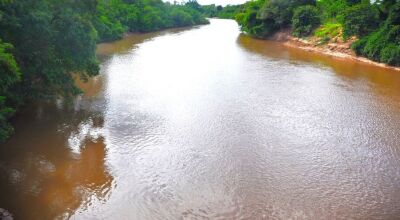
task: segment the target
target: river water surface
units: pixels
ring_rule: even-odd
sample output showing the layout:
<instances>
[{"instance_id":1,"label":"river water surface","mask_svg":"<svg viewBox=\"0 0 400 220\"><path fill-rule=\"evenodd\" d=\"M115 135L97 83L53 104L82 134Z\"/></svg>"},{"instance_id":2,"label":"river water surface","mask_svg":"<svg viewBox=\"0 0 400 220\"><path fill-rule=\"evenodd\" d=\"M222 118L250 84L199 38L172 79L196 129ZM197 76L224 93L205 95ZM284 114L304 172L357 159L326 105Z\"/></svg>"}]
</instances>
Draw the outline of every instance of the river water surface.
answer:
<instances>
[{"instance_id":1,"label":"river water surface","mask_svg":"<svg viewBox=\"0 0 400 220\"><path fill-rule=\"evenodd\" d=\"M15 121L16 133L7 143L0 146L0 207L8 209L19 219L51 219L58 218L87 219L360 219L395 219L400 217L400 72L351 61L342 60L285 47L278 43L252 39L241 35L235 22L227 20L211 20L211 24L189 29L173 30L149 34L134 34L120 41L99 45L98 55L102 61L100 75L86 84L80 83L85 93L73 103L37 104L20 113Z\"/></svg>"}]
</instances>

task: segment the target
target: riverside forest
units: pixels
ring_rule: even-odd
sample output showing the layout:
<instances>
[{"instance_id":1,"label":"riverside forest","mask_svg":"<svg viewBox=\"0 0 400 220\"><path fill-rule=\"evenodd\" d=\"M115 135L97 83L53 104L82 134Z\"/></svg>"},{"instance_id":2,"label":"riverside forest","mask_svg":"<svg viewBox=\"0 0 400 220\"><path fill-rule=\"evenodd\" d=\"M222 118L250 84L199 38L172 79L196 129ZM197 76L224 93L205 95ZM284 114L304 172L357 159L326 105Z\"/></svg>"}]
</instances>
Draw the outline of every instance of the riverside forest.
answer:
<instances>
[{"instance_id":1,"label":"riverside forest","mask_svg":"<svg viewBox=\"0 0 400 220\"><path fill-rule=\"evenodd\" d=\"M68 98L81 93L74 83L73 74L85 80L98 74L99 68L95 53L96 43L120 39L125 32L144 32L155 31L168 28L189 26L208 23L204 16L198 10L199 5L195 1L182 5L164 3L160 0L40 0L0 0L0 54L1 68L0 91L0 141L4 141L14 130L7 120L14 114L16 109L27 101L41 99Z\"/></svg>"},{"instance_id":2,"label":"riverside forest","mask_svg":"<svg viewBox=\"0 0 400 220\"><path fill-rule=\"evenodd\" d=\"M400 213L400 0L252 0L248 1L208 0L165 1L161 0L0 0L0 220L25 219L336 219L398 219Z\"/></svg>"}]
</instances>

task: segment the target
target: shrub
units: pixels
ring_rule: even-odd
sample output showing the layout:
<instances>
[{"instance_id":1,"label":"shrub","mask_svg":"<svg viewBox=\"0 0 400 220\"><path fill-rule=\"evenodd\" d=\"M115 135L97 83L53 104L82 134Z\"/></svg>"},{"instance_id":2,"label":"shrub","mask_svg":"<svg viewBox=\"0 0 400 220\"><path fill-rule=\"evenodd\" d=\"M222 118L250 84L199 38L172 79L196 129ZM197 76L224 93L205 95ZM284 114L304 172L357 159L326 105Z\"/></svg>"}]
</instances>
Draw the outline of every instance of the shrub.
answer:
<instances>
[{"instance_id":1,"label":"shrub","mask_svg":"<svg viewBox=\"0 0 400 220\"><path fill-rule=\"evenodd\" d=\"M400 25L393 25L395 26L391 26L390 30L388 32L387 36L389 41L399 44L400 44Z\"/></svg>"},{"instance_id":2,"label":"shrub","mask_svg":"<svg viewBox=\"0 0 400 220\"><path fill-rule=\"evenodd\" d=\"M363 50L367 42L367 38L362 38L364 39L361 39L355 42L351 45L352 50L358 55L364 55L364 54Z\"/></svg>"},{"instance_id":3,"label":"shrub","mask_svg":"<svg viewBox=\"0 0 400 220\"><path fill-rule=\"evenodd\" d=\"M316 4L316 0L268 0L270 1L266 1L261 12L261 17L263 20L266 19L273 19L279 28L284 28L290 25L291 23L294 12L295 9L301 6L310 5L315 6Z\"/></svg>"},{"instance_id":4,"label":"shrub","mask_svg":"<svg viewBox=\"0 0 400 220\"><path fill-rule=\"evenodd\" d=\"M375 61L386 63L390 65L400 66L400 1L390 9L388 17L385 22L380 29L374 32L369 35L362 38L358 41L353 44L352 48L356 53L356 54L364 56Z\"/></svg>"},{"instance_id":5,"label":"shrub","mask_svg":"<svg viewBox=\"0 0 400 220\"><path fill-rule=\"evenodd\" d=\"M5 43L0 39L0 143L6 139L13 131L13 127L9 124L8 119L13 115L14 109L5 101L11 101L6 99L6 97L10 98L14 98L15 96L10 88L20 81L21 73L18 65L12 53L13 47L11 44Z\"/></svg>"},{"instance_id":6,"label":"shrub","mask_svg":"<svg viewBox=\"0 0 400 220\"><path fill-rule=\"evenodd\" d=\"M381 62L386 63L390 65L393 65L400 66L400 46L392 43L392 44L387 45L386 47L382 49L381 54Z\"/></svg>"},{"instance_id":7,"label":"shrub","mask_svg":"<svg viewBox=\"0 0 400 220\"><path fill-rule=\"evenodd\" d=\"M190 14L186 13L185 11L176 9L171 14L171 15L174 25L179 27L193 25L194 23L192 18Z\"/></svg>"},{"instance_id":8,"label":"shrub","mask_svg":"<svg viewBox=\"0 0 400 220\"><path fill-rule=\"evenodd\" d=\"M334 21L340 13L344 11L348 6L347 2L344 0L320 0L322 1L317 1L317 7L320 8L321 12L321 17L322 17L324 21Z\"/></svg>"},{"instance_id":9,"label":"shrub","mask_svg":"<svg viewBox=\"0 0 400 220\"><path fill-rule=\"evenodd\" d=\"M292 19L293 35L299 37L307 36L307 35L311 34L314 29L320 24L319 10L314 6L310 5L305 5L307 6L301 6L296 9L295 8L294 14Z\"/></svg>"},{"instance_id":10,"label":"shrub","mask_svg":"<svg viewBox=\"0 0 400 220\"><path fill-rule=\"evenodd\" d=\"M342 15L340 20L343 25L344 31L344 37L356 36L361 37L365 36L369 34L378 28L379 22L379 15L378 11L374 8L367 4L359 4L351 7L345 10Z\"/></svg>"},{"instance_id":11,"label":"shrub","mask_svg":"<svg viewBox=\"0 0 400 220\"><path fill-rule=\"evenodd\" d=\"M335 38L342 37L342 35L343 29L341 24L337 23L325 23L317 29L315 30L314 35L315 36L321 39L327 39L329 40Z\"/></svg>"},{"instance_id":12,"label":"shrub","mask_svg":"<svg viewBox=\"0 0 400 220\"><path fill-rule=\"evenodd\" d=\"M398 0L397 3L390 8L389 14L388 18L386 22L391 24L394 25L400 25L400 3Z\"/></svg>"},{"instance_id":13,"label":"shrub","mask_svg":"<svg viewBox=\"0 0 400 220\"><path fill-rule=\"evenodd\" d=\"M367 41L363 50L363 55L375 61L380 61L380 54L381 50L385 47L386 42L385 37L385 29L382 29L370 35L367 39Z\"/></svg>"}]
</instances>

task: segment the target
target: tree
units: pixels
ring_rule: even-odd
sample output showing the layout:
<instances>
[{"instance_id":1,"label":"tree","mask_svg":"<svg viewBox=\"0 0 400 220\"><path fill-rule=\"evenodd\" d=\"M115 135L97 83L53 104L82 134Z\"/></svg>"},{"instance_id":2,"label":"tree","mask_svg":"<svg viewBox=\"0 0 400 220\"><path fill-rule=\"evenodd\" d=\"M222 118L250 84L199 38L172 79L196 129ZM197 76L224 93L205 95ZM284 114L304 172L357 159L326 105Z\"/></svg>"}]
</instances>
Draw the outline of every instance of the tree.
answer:
<instances>
[{"instance_id":1,"label":"tree","mask_svg":"<svg viewBox=\"0 0 400 220\"><path fill-rule=\"evenodd\" d=\"M70 97L79 93L79 89L75 86L73 78L73 72L85 79L91 76L96 75L98 71L98 67L95 54L97 34L85 12L88 8L80 8L71 1L66 0L60 1L30 0L23 1L13 1L9 4L1 4L0 9L4 14L2 21L0 23L0 34L4 40L15 45L15 59L20 65L22 76L22 80L19 86L20 96L31 99L43 98L48 99L59 97Z\"/></svg>"},{"instance_id":2,"label":"tree","mask_svg":"<svg viewBox=\"0 0 400 220\"><path fill-rule=\"evenodd\" d=\"M275 30L274 21L264 19L261 19L260 14L262 8L265 3L265 0L257 0L251 1L246 3L242 12L236 15L235 19L240 24L241 30L253 36L258 37L264 37L269 35Z\"/></svg>"},{"instance_id":3,"label":"tree","mask_svg":"<svg viewBox=\"0 0 400 220\"><path fill-rule=\"evenodd\" d=\"M295 9L294 14L292 19L293 35L299 37L303 37L308 35L311 34L314 29L321 23L318 10L315 6L309 5L305 5L307 6L301 6Z\"/></svg>"},{"instance_id":4,"label":"tree","mask_svg":"<svg viewBox=\"0 0 400 220\"><path fill-rule=\"evenodd\" d=\"M197 1L198 0L190 0L184 5L195 10L199 12L203 12L203 8L201 6Z\"/></svg>"},{"instance_id":5,"label":"tree","mask_svg":"<svg viewBox=\"0 0 400 220\"><path fill-rule=\"evenodd\" d=\"M193 21L191 16L186 12L182 10L175 9L171 14L172 18L173 21L175 26L177 26L181 27L186 26L193 25L194 22Z\"/></svg>"},{"instance_id":6,"label":"tree","mask_svg":"<svg viewBox=\"0 0 400 220\"><path fill-rule=\"evenodd\" d=\"M349 37L355 35L359 37L365 36L374 31L379 25L379 15L377 10L368 4L358 4L346 9L343 13L343 17L341 22L343 26L344 30L344 36Z\"/></svg>"},{"instance_id":7,"label":"tree","mask_svg":"<svg viewBox=\"0 0 400 220\"><path fill-rule=\"evenodd\" d=\"M317 1L317 6L321 12L322 17L324 21L329 22L336 22L337 16L347 8L348 8L348 4L347 4L346 0L324 0L320 1Z\"/></svg>"},{"instance_id":8,"label":"tree","mask_svg":"<svg viewBox=\"0 0 400 220\"><path fill-rule=\"evenodd\" d=\"M264 20L271 19L275 21L276 25L282 28L289 26L291 24L291 20L293 16L293 13L296 8L300 6L307 5L311 5L315 6L316 4L316 0L271 0L265 2L262 13L261 14L261 18Z\"/></svg>"}]
</instances>

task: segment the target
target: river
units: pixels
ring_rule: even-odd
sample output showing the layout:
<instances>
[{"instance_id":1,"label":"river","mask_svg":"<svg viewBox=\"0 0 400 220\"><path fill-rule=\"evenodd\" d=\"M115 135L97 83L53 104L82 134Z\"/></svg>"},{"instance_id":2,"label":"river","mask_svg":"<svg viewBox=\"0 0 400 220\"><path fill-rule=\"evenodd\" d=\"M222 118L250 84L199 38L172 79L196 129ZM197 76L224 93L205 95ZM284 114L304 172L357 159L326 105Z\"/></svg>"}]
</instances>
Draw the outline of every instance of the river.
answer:
<instances>
[{"instance_id":1,"label":"river","mask_svg":"<svg viewBox=\"0 0 400 220\"><path fill-rule=\"evenodd\" d=\"M22 111L15 120L16 133L8 142L0 146L0 207L11 211L17 219L155 219L393 219L400 217L400 72L353 61L348 61L286 47L279 43L252 39L241 34L235 21L211 19L211 25L146 34L133 34L120 41L98 45L98 55L101 60L101 74L87 83L79 83L85 93L70 104L59 101L55 103L38 103Z\"/></svg>"}]
</instances>

